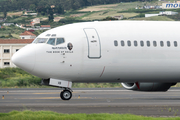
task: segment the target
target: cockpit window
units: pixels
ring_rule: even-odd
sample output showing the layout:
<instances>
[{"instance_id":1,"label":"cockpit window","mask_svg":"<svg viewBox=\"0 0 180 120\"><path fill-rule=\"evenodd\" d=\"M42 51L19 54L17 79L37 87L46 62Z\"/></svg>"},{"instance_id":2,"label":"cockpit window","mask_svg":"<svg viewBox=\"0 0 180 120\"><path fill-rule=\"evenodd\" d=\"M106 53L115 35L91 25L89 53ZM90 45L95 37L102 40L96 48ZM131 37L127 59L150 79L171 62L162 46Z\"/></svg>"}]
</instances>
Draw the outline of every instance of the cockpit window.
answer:
<instances>
[{"instance_id":1,"label":"cockpit window","mask_svg":"<svg viewBox=\"0 0 180 120\"><path fill-rule=\"evenodd\" d=\"M55 38L50 38L47 43L47 44L54 45L55 45Z\"/></svg>"},{"instance_id":2,"label":"cockpit window","mask_svg":"<svg viewBox=\"0 0 180 120\"><path fill-rule=\"evenodd\" d=\"M65 38L57 38L56 45L57 45L61 44L65 42L64 39Z\"/></svg>"},{"instance_id":3,"label":"cockpit window","mask_svg":"<svg viewBox=\"0 0 180 120\"><path fill-rule=\"evenodd\" d=\"M52 34L48 34L45 36L50 36Z\"/></svg>"},{"instance_id":4,"label":"cockpit window","mask_svg":"<svg viewBox=\"0 0 180 120\"><path fill-rule=\"evenodd\" d=\"M56 36L56 34L52 34L51 36Z\"/></svg>"},{"instance_id":5,"label":"cockpit window","mask_svg":"<svg viewBox=\"0 0 180 120\"><path fill-rule=\"evenodd\" d=\"M45 42L49 39L47 38L37 38L32 42L35 43L47 43Z\"/></svg>"}]
</instances>

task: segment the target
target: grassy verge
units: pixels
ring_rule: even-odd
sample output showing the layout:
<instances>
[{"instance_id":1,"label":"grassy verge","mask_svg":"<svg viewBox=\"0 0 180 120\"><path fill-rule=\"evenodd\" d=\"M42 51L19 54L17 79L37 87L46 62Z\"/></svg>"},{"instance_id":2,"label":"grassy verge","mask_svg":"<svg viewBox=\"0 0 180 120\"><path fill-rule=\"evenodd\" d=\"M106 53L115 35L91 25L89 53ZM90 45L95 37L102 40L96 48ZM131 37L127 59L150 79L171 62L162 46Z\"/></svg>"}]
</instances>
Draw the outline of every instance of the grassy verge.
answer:
<instances>
[{"instance_id":1,"label":"grassy verge","mask_svg":"<svg viewBox=\"0 0 180 120\"><path fill-rule=\"evenodd\" d=\"M157 117L159 118L149 117L142 116L127 114L110 114L106 113L96 114L82 114L84 113L76 114L61 114L49 111L34 111L36 112L25 110L27 111L21 111L23 112L17 111L13 111L9 113L0 113L0 119L3 120L47 120L45 119L50 120L142 120L140 119L147 120L175 120L180 119L180 117L170 118L163 118Z\"/></svg>"},{"instance_id":2,"label":"grassy verge","mask_svg":"<svg viewBox=\"0 0 180 120\"><path fill-rule=\"evenodd\" d=\"M0 88L46 88L50 86L42 86L41 83L41 78L39 78L28 73L19 68L2 68L4 69L0 69ZM108 88L117 87L117 88L121 87L121 84L119 83L73 83L73 88Z\"/></svg>"},{"instance_id":3,"label":"grassy verge","mask_svg":"<svg viewBox=\"0 0 180 120\"><path fill-rule=\"evenodd\" d=\"M0 69L0 88L47 88L51 86L42 86L41 83L41 78L39 78L28 73L19 68L2 68L4 69ZM73 88L118 88L122 87L121 83L73 83L72 89ZM180 87L180 83L179 83L172 87Z\"/></svg>"},{"instance_id":4,"label":"grassy verge","mask_svg":"<svg viewBox=\"0 0 180 120\"><path fill-rule=\"evenodd\" d=\"M19 36L22 32L26 31L25 30L16 26L12 25L12 26L5 27L2 29L0 29L0 38L6 39L10 37L5 37L7 36L10 34L15 38L19 38ZM3 35L4 37L2 37Z\"/></svg>"},{"instance_id":5,"label":"grassy verge","mask_svg":"<svg viewBox=\"0 0 180 120\"><path fill-rule=\"evenodd\" d=\"M176 14L178 15L169 16L165 16L176 21L180 21L180 13Z\"/></svg>"},{"instance_id":6,"label":"grassy verge","mask_svg":"<svg viewBox=\"0 0 180 120\"><path fill-rule=\"evenodd\" d=\"M174 21L174 20L166 16L152 16L154 17L141 18L135 18L132 20L141 20L154 21Z\"/></svg>"},{"instance_id":7,"label":"grassy verge","mask_svg":"<svg viewBox=\"0 0 180 120\"><path fill-rule=\"evenodd\" d=\"M1 88L11 87L15 88L22 87L35 87L40 86L41 80L41 79L28 73L24 71L19 68L3 68L5 69L0 69L0 84Z\"/></svg>"}]
</instances>

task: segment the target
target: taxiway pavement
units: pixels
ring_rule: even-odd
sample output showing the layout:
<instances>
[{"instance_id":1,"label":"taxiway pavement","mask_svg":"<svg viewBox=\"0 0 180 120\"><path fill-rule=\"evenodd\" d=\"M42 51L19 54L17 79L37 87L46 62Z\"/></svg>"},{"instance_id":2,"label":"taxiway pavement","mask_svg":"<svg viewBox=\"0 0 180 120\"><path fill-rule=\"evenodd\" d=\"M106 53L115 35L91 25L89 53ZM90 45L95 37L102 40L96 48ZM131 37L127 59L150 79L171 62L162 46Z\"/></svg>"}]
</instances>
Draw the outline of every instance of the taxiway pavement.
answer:
<instances>
[{"instance_id":1,"label":"taxiway pavement","mask_svg":"<svg viewBox=\"0 0 180 120\"><path fill-rule=\"evenodd\" d=\"M129 113L138 115L153 116L180 116L180 88L172 88L166 92L141 92L129 91L122 88L106 88L92 89L94 88L86 89L73 89L73 96L71 100L65 101L61 100L59 96L61 89L57 88L42 88L38 89L0 89L0 96L2 97L0 100L0 112L9 112L13 110L47 110L54 111L60 113L69 113L67 114L76 113L121 113L119 114Z\"/></svg>"}]
</instances>

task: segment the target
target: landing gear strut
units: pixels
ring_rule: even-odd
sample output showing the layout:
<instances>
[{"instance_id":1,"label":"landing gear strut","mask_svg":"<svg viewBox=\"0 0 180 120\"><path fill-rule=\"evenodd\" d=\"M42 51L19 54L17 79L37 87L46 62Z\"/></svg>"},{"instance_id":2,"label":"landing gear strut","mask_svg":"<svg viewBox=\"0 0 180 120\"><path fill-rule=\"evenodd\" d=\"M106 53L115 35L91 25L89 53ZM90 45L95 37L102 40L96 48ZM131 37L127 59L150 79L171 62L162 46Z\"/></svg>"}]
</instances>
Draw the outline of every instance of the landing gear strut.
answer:
<instances>
[{"instance_id":1,"label":"landing gear strut","mask_svg":"<svg viewBox=\"0 0 180 120\"><path fill-rule=\"evenodd\" d=\"M64 89L60 94L60 98L63 100L70 100L72 96L72 90L69 88L64 88Z\"/></svg>"}]
</instances>

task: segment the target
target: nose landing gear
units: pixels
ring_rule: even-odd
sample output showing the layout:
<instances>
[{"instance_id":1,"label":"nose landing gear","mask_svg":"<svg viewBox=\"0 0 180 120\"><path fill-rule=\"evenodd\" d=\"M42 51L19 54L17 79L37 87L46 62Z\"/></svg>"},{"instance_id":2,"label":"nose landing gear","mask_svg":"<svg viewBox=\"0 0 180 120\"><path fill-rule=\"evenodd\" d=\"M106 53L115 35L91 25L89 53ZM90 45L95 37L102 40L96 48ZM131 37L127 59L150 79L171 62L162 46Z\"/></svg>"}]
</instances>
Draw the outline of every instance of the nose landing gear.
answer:
<instances>
[{"instance_id":1,"label":"nose landing gear","mask_svg":"<svg viewBox=\"0 0 180 120\"><path fill-rule=\"evenodd\" d=\"M70 100L72 96L72 92L74 92L69 88L65 88L60 94L60 98L63 100Z\"/></svg>"},{"instance_id":2,"label":"nose landing gear","mask_svg":"<svg viewBox=\"0 0 180 120\"><path fill-rule=\"evenodd\" d=\"M42 83L43 85L54 86L65 89L60 93L60 98L63 100L70 100L72 96L72 92L74 91L71 90L72 84L72 82L70 81L63 80L51 78L47 79L42 79Z\"/></svg>"}]
</instances>

